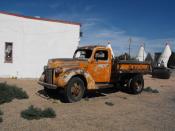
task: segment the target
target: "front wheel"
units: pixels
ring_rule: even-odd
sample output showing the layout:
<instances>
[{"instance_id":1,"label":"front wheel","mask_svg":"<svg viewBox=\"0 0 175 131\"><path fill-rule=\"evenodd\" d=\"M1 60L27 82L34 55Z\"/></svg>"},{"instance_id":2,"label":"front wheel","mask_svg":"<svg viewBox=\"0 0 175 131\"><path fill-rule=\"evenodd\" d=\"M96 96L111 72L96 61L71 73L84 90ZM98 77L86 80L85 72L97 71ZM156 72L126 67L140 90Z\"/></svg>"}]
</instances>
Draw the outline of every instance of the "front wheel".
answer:
<instances>
[{"instance_id":1,"label":"front wheel","mask_svg":"<svg viewBox=\"0 0 175 131\"><path fill-rule=\"evenodd\" d=\"M71 102L69 103L80 101L84 95L85 89L84 82L80 79L81 78L75 77L71 79L68 83L65 89L65 98L66 102Z\"/></svg>"},{"instance_id":2,"label":"front wheel","mask_svg":"<svg viewBox=\"0 0 175 131\"><path fill-rule=\"evenodd\" d=\"M131 90L133 94L137 94L141 93L144 87L144 80L142 75L137 75L133 77L129 80L128 85L128 86Z\"/></svg>"}]
</instances>

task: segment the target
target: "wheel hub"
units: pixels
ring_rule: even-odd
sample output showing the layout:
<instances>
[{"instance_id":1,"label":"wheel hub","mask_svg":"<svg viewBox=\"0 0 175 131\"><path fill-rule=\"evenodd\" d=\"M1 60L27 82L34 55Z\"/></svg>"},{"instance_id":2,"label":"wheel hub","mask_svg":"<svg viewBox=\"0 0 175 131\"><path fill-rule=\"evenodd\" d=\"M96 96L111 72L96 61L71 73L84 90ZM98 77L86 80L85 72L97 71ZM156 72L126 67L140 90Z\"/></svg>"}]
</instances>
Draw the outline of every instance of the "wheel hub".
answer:
<instances>
[{"instance_id":1,"label":"wheel hub","mask_svg":"<svg viewBox=\"0 0 175 131\"><path fill-rule=\"evenodd\" d=\"M138 81L136 82L134 82L134 87L137 89L135 90L140 90L142 88L142 84Z\"/></svg>"},{"instance_id":2,"label":"wheel hub","mask_svg":"<svg viewBox=\"0 0 175 131\"><path fill-rule=\"evenodd\" d=\"M71 89L71 94L76 97L79 96L81 88L79 84L78 83L74 83Z\"/></svg>"}]
</instances>

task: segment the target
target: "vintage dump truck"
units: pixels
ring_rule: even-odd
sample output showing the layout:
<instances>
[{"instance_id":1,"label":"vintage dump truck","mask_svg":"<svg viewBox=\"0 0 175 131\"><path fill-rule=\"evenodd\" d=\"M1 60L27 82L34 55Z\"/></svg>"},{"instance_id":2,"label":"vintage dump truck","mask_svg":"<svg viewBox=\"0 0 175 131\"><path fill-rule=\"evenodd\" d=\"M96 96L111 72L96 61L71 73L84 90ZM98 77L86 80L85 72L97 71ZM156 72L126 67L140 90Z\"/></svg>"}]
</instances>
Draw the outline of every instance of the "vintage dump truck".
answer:
<instances>
[{"instance_id":1,"label":"vintage dump truck","mask_svg":"<svg viewBox=\"0 0 175 131\"><path fill-rule=\"evenodd\" d=\"M111 49L105 46L101 46L97 45L98 46L86 46L80 47L76 50L72 59L49 59L47 66L44 67L44 71L41 76L38 82L40 85L44 86L45 91L47 92L52 89L62 89L64 92L65 100L68 102L75 102L80 100L84 96L87 91L97 89L104 86L98 86L103 84L107 85L110 84L115 85L119 84L124 87L126 86L130 88L134 94L141 93L144 87L144 83L143 74L149 73L151 67L149 63L130 60L119 60L113 57Z\"/></svg>"}]
</instances>

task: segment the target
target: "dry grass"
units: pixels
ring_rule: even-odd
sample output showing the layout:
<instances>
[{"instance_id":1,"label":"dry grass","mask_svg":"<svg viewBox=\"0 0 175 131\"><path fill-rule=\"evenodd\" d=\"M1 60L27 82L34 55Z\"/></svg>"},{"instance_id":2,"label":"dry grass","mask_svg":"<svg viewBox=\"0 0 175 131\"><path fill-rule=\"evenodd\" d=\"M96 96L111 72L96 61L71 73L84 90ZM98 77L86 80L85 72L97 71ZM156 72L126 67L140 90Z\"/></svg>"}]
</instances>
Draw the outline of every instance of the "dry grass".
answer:
<instances>
[{"instance_id":1,"label":"dry grass","mask_svg":"<svg viewBox=\"0 0 175 131\"><path fill-rule=\"evenodd\" d=\"M46 96L42 86L38 85L37 80L3 79L0 78L1 82L7 81L7 84L12 85L17 85L17 87L22 87L26 91L29 96L29 99L21 100L14 100L11 102L0 105L0 109L4 112L3 121L0 125L0 131L22 131L20 130L37 131L41 130L48 131L55 131L59 130L68 131L75 131L80 130L87 131L91 130L96 131L109 131L107 130L116 131L116 130L123 131L135 131L139 130L144 131L157 131L162 130L173 131L175 128L175 94L175 90L174 85L175 77L172 77L168 80L160 79L156 79L149 75L144 76L145 82L145 87L150 87L153 89L157 89L160 93L149 93L144 90L141 94L135 95L131 95L130 93L123 91L105 92L101 92L105 95L99 95L99 93L94 93L84 100L74 103L64 103L60 100L62 96L56 93L52 93L59 97L50 97ZM29 120L22 118L20 114L22 110L28 109L29 105L33 105L42 109L46 109L48 107L52 107L56 113L57 116L54 119L46 118L38 120ZM105 102L111 102L115 105L112 106L106 105ZM164 84L164 87L160 86Z\"/></svg>"},{"instance_id":2,"label":"dry grass","mask_svg":"<svg viewBox=\"0 0 175 131\"><path fill-rule=\"evenodd\" d=\"M105 102L105 104L109 106L113 106L115 104L111 102Z\"/></svg>"}]
</instances>

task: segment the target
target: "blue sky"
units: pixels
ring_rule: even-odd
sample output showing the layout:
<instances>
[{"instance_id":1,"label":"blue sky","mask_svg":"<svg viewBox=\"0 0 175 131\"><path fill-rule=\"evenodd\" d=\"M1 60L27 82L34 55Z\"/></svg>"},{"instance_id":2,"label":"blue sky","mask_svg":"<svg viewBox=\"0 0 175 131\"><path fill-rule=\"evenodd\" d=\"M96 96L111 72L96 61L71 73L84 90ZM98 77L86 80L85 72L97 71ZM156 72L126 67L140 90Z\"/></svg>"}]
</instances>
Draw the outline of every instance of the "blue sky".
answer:
<instances>
[{"instance_id":1,"label":"blue sky","mask_svg":"<svg viewBox=\"0 0 175 131\"><path fill-rule=\"evenodd\" d=\"M169 41L173 51L175 48L175 0L65 0L67 1L59 0L5 0L0 2L0 10L30 16L37 16L54 19L59 19L78 22L82 23L82 28L83 36L81 39L81 45L90 44L104 44L108 42L106 41L111 41L115 53L118 54L128 52L128 40L131 36L132 39L131 52L134 56L138 51L139 47L144 41L147 52L152 52L162 51L164 47L166 41Z\"/></svg>"}]
</instances>

